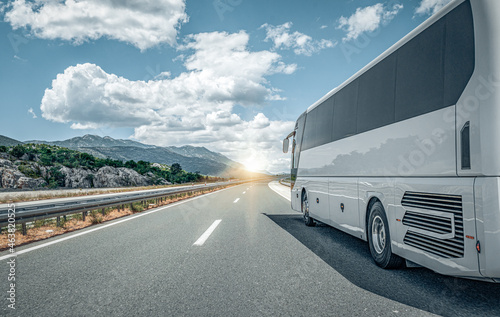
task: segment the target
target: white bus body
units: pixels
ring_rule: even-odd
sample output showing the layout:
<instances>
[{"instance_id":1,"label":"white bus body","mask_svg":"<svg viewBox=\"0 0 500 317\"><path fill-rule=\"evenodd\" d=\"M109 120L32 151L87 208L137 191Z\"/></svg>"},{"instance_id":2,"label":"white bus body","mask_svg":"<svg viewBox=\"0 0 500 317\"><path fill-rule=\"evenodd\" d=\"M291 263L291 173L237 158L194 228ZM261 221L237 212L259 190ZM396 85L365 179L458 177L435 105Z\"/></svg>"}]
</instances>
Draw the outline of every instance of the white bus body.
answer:
<instances>
[{"instance_id":1,"label":"white bus body","mask_svg":"<svg viewBox=\"0 0 500 317\"><path fill-rule=\"evenodd\" d=\"M388 251L394 259L400 257L431 269L442 274L500 282L500 0L455 0L425 22L341 85L330 92L313 105L297 120L292 149L292 209L303 212L307 209L310 218L325 223L369 242L373 257ZM381 207L385 217L375 213L376 205ZM370 217L371 209L375 216Z\"/></svg>"}]
</instances>

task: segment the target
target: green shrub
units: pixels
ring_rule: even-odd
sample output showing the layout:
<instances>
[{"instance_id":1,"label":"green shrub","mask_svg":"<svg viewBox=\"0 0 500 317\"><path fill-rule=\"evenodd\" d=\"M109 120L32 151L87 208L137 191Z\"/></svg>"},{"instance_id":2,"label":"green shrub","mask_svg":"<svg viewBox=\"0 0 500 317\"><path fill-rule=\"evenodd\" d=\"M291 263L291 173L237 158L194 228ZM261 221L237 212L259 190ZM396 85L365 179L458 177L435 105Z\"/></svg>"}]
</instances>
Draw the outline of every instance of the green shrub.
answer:
<instances>
[{"instance_id":1,"label":"green shrub","mask_svg":"<svg viewBox=\"0 0 500 317\"><path fill-rule=\"evenodd\" d=\"M18 167L19 171L28 177L34 178L38 178L41 177L41 174L39 169L33 169L31 166L22 164Z\"/></svg>"},{"instance_id":2,"label":"green shrub","mask_svg":"<svg viewBox=\"0 0 500 317\"><path fill-rule=\"evenodd\" d=\"M98 224L103 222L103 218L101 214L96 210L92 210L90 213L91 223L94 224Z\"/></svg>"},{"instance_id":3,"label":"green shrub","mask_svg":"<svg viewBox=\"0 0 500 317\"><path fill-rule=\"evenodd\" d=\"M76 213L78 214L73 214L71 218L73 221L73 219L79 221L80 221L84 218L82 218L82 214L80 213Z\"/></svg>"},{"instance_id":4,"label":"green shrub","mask_svg":"<svg viewBox=\"0 0 500 317\"><path fill-rule=\"evenodd\" d=\"M131 206L131 210L134 212L141 212L145 209L144 208L141 202L135 202L137 203L132 203Z\"/></svg>"}]
</instances>

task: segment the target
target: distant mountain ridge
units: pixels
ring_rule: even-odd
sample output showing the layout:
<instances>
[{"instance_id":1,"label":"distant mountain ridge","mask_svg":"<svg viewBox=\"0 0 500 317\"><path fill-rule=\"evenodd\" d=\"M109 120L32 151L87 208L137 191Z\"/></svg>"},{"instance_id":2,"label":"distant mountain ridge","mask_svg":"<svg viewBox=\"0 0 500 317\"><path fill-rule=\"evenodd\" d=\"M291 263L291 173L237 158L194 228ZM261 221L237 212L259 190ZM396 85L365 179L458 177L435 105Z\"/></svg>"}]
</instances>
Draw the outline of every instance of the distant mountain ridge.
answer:
<instances>
[{"instance_id":1,"label":"distant mountain ridge","mask_svg":"<svg viewBox=\"0 0 500 317\"><path fill-rule=\"evenodd\" d=\"M19 144L23 144L23 142L17 140L1 135L0 136L0 146L14 146Z\"/></svg>"},{"instance_id":2,"label":"distant mountain ridge","mask_svg":"<svg viewBox=\"0 0 500 317\"><path fill-rule=\"evenodd\" d=\"M199 172L204 175L221 176L228 176L224 174L230 165L226 164L206 158L200 157L190 157L181 155L172 151L167 148L159 147L145 149L131 146L118 146L116 147L88 147L74 148L75 150L88 153L97 157L104 158L108 157L124 161L132 160L136 161L140 160L169 165L176 163L179 163L183 169L189 172Z\"/></svg>"},{"instance_id":3,"label":"distant mountain ridge","mask_svg":"<svg viewBox=\"0 0 500 317\"><path fill-rule=\"evenodd\" d=\"M87 134L81 137L76 137L69 139L61 141L49 141L33 140L25 141L24 143L46 144L51 145L55 145L75 149L73 148L90 147L105 147L128 146L132 146L142 148L154 148L157 146L151 145L147 145L136 141L123 139L114 139L108 136L102 137L95 135Z\"/></svg>"},{"instance_id":4,"label":"distant mountain ridge","mask_svg":"<svg viewBox=\"0 0 500 317\"><path fill-rule=\"evenodd\" d=\"M199 147L187 145L179 147L173 146L163 147L144 144L133 140L115 139L108 136L102 137L95 135L88 134L83 136L60 141L30 140L23 142L0 136L0 145L2 145L4 139L8 146L24 143L46 144L59 146L68 148L82 152L85 152L100 158L110 158L125 161L132 160L137 161L141 160L156 163L171 165L175 163L179 163L183 169L189 172L199 172L204 175L208 175L226 177L246 177L248 173L242 164L234 161L219 153L211 151L203 147Z\"/></svg>"}]
</instances>

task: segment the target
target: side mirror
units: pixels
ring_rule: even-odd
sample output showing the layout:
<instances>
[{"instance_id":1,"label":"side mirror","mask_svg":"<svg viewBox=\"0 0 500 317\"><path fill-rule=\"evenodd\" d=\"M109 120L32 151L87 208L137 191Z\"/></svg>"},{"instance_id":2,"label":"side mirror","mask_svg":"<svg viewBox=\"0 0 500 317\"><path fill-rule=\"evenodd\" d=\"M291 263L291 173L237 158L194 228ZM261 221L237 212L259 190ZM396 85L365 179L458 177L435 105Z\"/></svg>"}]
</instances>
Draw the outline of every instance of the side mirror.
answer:
<instances>
[{"instance_id":1,"label":"side mirror","mask_svg":"<svg viewBox=\"0 0 500 317\"><path fill-rule=\"evenodd\" d=\"M289 139L287 138L283 140L283 153L288 153L289 145Z\"/></svg>"}]
</instances>

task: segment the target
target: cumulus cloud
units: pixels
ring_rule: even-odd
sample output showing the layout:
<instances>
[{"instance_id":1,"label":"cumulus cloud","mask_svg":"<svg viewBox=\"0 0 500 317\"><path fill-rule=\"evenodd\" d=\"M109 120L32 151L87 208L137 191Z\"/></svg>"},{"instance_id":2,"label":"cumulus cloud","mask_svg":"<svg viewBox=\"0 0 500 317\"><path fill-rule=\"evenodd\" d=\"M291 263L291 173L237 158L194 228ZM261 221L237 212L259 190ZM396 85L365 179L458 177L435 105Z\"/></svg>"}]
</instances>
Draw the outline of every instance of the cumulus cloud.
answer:
<instances>
[{"instance_id":1,"label":"cumulus cloud","mask_svg":"<svg viewBox=\"0 0 500 317\"><path fill-rule=\"evenodd\" d=\"M327 39L317 40L313 40L312 37L297 31L290 33L292 25L291 21L278 26L274 26L266 23L259 27L266 30L266 36L265 41L273 41L275 49L293 49L295 54L310 56L314 53L316 53L323 49L333 47L337 44Z\"/></svg>"},{"instance_id":2,"label":"cumulus cloud","mask_svg":"<svg viewBox=\"0 0 500 317\"><path fill-rule=\"evenodd\" d=\"M43 0L30 1L22 0L15 0L5 8L5 21L11 24L12 29L27 28L33 36L44 39L60 39L79 44L89 40L94 40L105 37L129 43L144 50L162 43L175 44L178 29L181 24L187 21L188 17L185 12L185 0L127 0L123 1L109 0L69 0L65 1Z\"/></svg>"},{"instance_id":3,"label":"cumulus cloud","mask_svg":"<svg viewBox=\"0 0 500 317\"><path fill-rule=\"evenodd\" d=\"M343 39L344 42L357 39L361 35L366 32L372 32L378 29L383 24L389 23L399 12L403 8L403 4L395 4L391 7L387 7L380 3L362 8L357 8L355 13L348 18L343 16L339 19L339 23L336 29L341 29L345 31L346 35Z\"/></svg>"},{"instance_id":4,"label":"cumulus cloud","mask_svg":"<svg viewBox=\"0 0 500 317\"><path fill-rule=\"evenodd\" d=\"M34 119L38 118L33 109L34 108L29 108L28 110L28 114L32 115L33 120Z\"/></svg>"},{"instance_id":5,"label":"cumulus cloud","mask_svg":"<svg viewBox=\"0 0 500 317\"><path fill-rule=\"evenodd\" d=\"M280 159L280 140L293 129L293 122L271 120L262 113L258 113L250 120L244 120L232 111L235 105L264 107L269 100L283 100L279 90L270 86L266 77L275 73L292 74L297 65L284 63L276 52L264 51L250 51L248 47L249 35L244 32L235 33L213 32L191 35L179 48L185 55L183 61L186 71L173 78L167 73L157 79L146 81L133 81L107 72L97 65L88 63L69 67L52 81L52 86L45 91L41 104L42 116L47 120L71 124L72 129L94 129L102 127L134 127L133 138L149 143L159 145L202 145L218 151L238 161L244 161L256 148L259 154L267 157L269 163Z\"/></svg>"},{"instance_id":6,"label":"cumulus cloud","mask_svg":"<svg viewBox=\"0 0 500 317\"><path fill-rule=\"evenodd\" d=\"M450 2L452 1L450 0L422 0L420 4L417 8L415 12L416 14L425 15L434 14L437 12Z\"/></svg>"}]
</instances>

